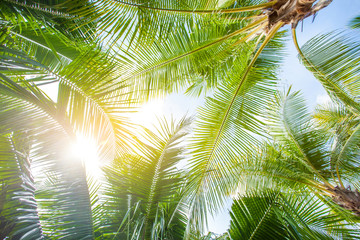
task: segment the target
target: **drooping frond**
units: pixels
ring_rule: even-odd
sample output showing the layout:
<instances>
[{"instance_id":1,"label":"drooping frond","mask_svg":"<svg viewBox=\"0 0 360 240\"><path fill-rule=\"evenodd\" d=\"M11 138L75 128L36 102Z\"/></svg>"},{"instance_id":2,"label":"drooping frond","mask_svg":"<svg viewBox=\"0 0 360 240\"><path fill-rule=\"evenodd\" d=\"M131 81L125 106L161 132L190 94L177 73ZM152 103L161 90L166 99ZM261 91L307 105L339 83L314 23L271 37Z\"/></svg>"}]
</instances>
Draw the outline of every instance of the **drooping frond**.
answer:
<instances>
[{"instance_id":1,"label":"drooping frond","mask_svg":"<svg viewBox=\"0 0 360 240\"><path fill-rule=\"evenodd\" d=\"M10 49L4 46L0 50L2 54L0 57L0 61L4 64L1 72L21 82L25 87L22 91L26 94L26 88L35 88L38 96L45 95L35 86L50 83L58 83L58 100L55 105L50 99L46 99L48 106L42 107L45 111L64 125L65 124L71 134L79 133L95 139L100 146L100 154L105 158L111 158L115 154L123 152L131 142L129 127L125 113L130 110L133 103L124 92L125 85L118 81L116 93L107 87L116 80L114 74L116 63L109 61L108 55L103 53L96 49L90 49L83 53L79 53L75 59L65 65L59 65L55 68L51 68L47 63L46 59L49 54L48 50L44 52L32 51L26 51L27 49L20 51ZM14 81L4 75L8 82ZM44 99L34 104L42 104ZM120 138L121 140L115 141ZM57 59L53 57L51 59Z\"/></svg>"},{"instance_id":2,"label":"drooping frond","mask_svg":"<svg viewBox=\"0 0 360 240\"><path fill-rule=\"evenodd\" d=\"M327 138L328 140L326 133L316 129L313 125L311 118L303 98L300 96L299 92L290 93L290 89L287 94L278 94L275 103L269 107L269 130L275 141L282 142L289 149L289 153L298 158L299 164L303 165L304 170L315 175L313 176L322 180L326 185L329 168L329 160L328 162L329 152L326 144Z\"/></svg>"},{"instance_id":3,"label":"drooping frond","mask_svg":"<svg viewBox=\"0 0 360 240\"><path fill-rule=\"evenodd\" d=\"M72 238L70 237L80 238L87 238L92 239L94 235L92 212L88 186L86 179L85 170L81 163L81 160L70 156L65 151L69 149L65 149L63 156L57 156L60 154L54 154L55 158L51 160L51 156L47 156L44 160L56 162L57 171L47 171L46 175L41 177L37 183L37 200L39 204L39 213L41 222L43 227L44 235L55 239ZM38 162L39 168L41 171L42 162ZM62 146L67 146L64 142Z\"/></svg>"},{"instance_id":4,"label":"drooping frond","mask_svg":"<svg viewBox=\"0 0 360 240\"><path fill-rule=\"evenodd\" d=\"M39 217L42 222L47 222L48 215L46 214L57 212L58 218L51 220L48 226L51 230L50 232L54 231L54 225L59 226L56 230L57 236L68 236L76 233L78 237L92 235L92 219L90 213L88 198L88 188L84 174L84 170L80 160L73 157L70 151L72 140L71 130L67 124L60 124L52 114L54 109L51 101L41 94L34 86L31 91L27 91L19 85L2 75L2 90L0 95L1 101L0 107L1 133L9 135L18 134L23 132L29 135L30 139L34 139L34 144L30 146L34 154L35 158L30 158L32 170L37 171L34 182L37 188L36 195L36 199L41 209L46 211L39 211ZM43 180L47 176L39 177L43 171L48 172L54 172L54 174L59 180L48 188L41 194L39 190L38 180ZM46 228L42 228L46 234L49 233ZM48 205L43 202L51 201ZM76 206L72 203L77 202Z\"/></svg>"},{"instance_id":5,"label":"drooping frond","mask_svg":"<svg viewBox=\"0 0 360 240\"><path fill-rule=\"evenodd\" d=\"M360 105L358 99L360 94L359 75L360 68L358 63L360 56L360 47L358 35L356 31L349 31L347 32L334 32L317 36L310 40L301 48L299 56L303 63L314 75L321 83L327 91L330 96L333 100L342 102L354 111L360 112ZM293 31L295 43L297 46L295 31Z\"/></svg>"},{"instance_id":6,"label":"drooping frond","mask_svg":"<svg viewBox=\"0 0 360 240\"><path fill-rule=\"evenodd\" d=\"M33 176L31 172L31 163L32 159L31 148L34 143L29 135L22 133L13 133L0 136L0 177L1 181L0 186L0 239L10 238L15 239L44 239L42 233L42 229L39 218L37 202L35 198L35 186Z\"/></svg>"},{"instance_id":7,"label":"drooping frond","mask_svg":"<svg viewBox=\"0 0 360 240\"><path fill-rule=\"evenodd\" d=\"M358 239L358 230L349 224L342 222L342 219L325 206L322 201L314 197L291 195L285 195L278 192L273 192L269 191L267 192L249 193L235 200L230 213L231 217L231 223L229 233L233 239L255 239L335 239Z\"/></svg>"},{"instance_id":8,"label":"drooping frond","mask_svg":"<svg viewBox=\"0 0 360 240\"><path fill-rule=\"evenodd\" d=\"M112 222L108 223L109 229L113 229L114 238L116 237L128 235L135 239L141 238L152 239L164 238L175 239L181 239L184 234L186 218L185 212L186 206L180 202L182 196L184 180L184 173L176 167L184 159L183 152L183 141L190 123L190 119L182 119L178 124L161 122L158 132L153 132L145 128L144 136L145 146L138 155L129 155L117 160L111 165L105 169L107 180L109 184L106 192L108 209L112 214Z\"/></svg>"},{"instance_id":9,"label":"drooping frond","mask_svg":"<svg viewBox=\"0 0 360 240\"><path fill-rule=\"evenodd\" d=\"M269 102L273 95L274 88L276 84L276 65L280 60L280 55L274 55L272 48L281 46L281 42L276 37L263 51L260 56L252 55L253 48L258 46L250 45L244 47L242 55L234 63L226 81L215 91L214 96L206 99L205 106L199 110L199 114L193 140L191 144L192 156L190 163L189 201L191 205L190 219L198 228L201 233L201 225L206 223L206 213L216 211L222 206L224 198L233 192L239 178L238 173L234 167L240 159L253 150L258 142L259 138L263 133L261 130L263 126L262 117Z\"/></svg>"},{"instance_id":10,"label":"drooping frond","mask_svg":"<svg viewBox=\"0 0 360 240\"><path fill-rule=\"evenodd\" d=\"M56 180L43 191L39 190L36 195L41 209L39 216L42 222L48 223L48 227L43 228L45 234L58 238L71 236L84 237L91 237L93 233L89 194L84 169L80 160L73 156L69 152L76 134L74 130L81 128L75 125L67 116L68 111L62 115L58 105L43 93L36 85L37 81L32 81L35 74L39 74L34 78L55 78L49 73L50 69L41 63L34 60L24 52L3 48L4 52L1 58L5 64L0 76L1 80L1 108L2 134L11 134L24 131L37 140L36 150L39 160L32 162L40 167L38 171L53 171ZM56 220L51 218L55 212L58 216ZM89 114L85 111L78 114ZM22 71L28 69L32 71Z\"/></svg>"}]
</instances>

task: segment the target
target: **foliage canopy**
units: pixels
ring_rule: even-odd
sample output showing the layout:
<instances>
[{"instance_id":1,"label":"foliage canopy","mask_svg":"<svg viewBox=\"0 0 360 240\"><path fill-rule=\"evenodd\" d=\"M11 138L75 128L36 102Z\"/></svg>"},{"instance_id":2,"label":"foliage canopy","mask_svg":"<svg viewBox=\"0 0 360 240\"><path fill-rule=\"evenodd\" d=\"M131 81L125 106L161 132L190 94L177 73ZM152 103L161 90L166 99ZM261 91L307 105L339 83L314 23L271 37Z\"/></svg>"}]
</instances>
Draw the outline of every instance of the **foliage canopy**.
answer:
<instances>
[{"instance_id":1,"label":"foliage canopy","mask_svg":"<svg viewBox=\"0 0 360 240\"><path fill-rule=\"evenodd\" d=\"M332 32L316 36L300 48L297 42L296 29L298 22L317 13L330 4L332 0L241 0L237 1L193 0L174 1L112 0L91 1L83 0L2 0L0 9L0 239L359 239L358 225L360 212L359 175L360 102L360 65L359 16L350 22L351 30ZM287 24L291 24L291 34L303 65L320 81L332 100L331 104L318 107L313 115L308 112L300 93L289 90L284 93L279 89L278 69L283 60L286 31L281 28ZM196 117L177 120L160 119L156 130L134 125L130 115L146 101L178 91L197 97L205 96L205 105L199 109ZM224 206L225 200L235 195L229 231L220 236L207 232L207 215L216 213ZM87 171L85 158L74 153L73 147L80 136L93 140L99 160L104 164L100 177ZM57 100L51 99L41 87L57 83Z\"/></svg>"}]
</instances>

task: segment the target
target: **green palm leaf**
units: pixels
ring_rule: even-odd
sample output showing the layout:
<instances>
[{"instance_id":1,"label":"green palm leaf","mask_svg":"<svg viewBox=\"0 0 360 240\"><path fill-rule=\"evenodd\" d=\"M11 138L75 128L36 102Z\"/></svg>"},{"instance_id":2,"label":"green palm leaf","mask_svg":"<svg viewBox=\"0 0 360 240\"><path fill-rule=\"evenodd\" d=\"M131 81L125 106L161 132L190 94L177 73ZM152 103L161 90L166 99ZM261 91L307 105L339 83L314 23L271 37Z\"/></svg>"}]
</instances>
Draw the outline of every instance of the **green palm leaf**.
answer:
<instances>
[{"instance_id":1,"label":"green palm leaf","mask_svg":"<svg viewBox=\"0 0 360 240\"><path fill-rule=\"evenodd\" d=\"M286 95L278 95L277 100L270 110L270 120L269 118L270 133L274 139L280 142L283 142L289 146L290 152L297 148L300 163L316 176L323 180L323 175L326 176L328 169L328 151L326 147L327 136L325 132L317 131L312 125L311 120L311 116L308 112L304 99L300 96L298 92L292 94L288 92Z\"/></svg>"},{"instance_id":2,"label":"green palm leaf","mask_svg":"<svg viewBox=\"0 0 360 240\"><path fill-rule=\"evenodd\" d=\"M231 222L229 232L233 239L340 239L358 239L358 230L349 224L342 222L341 218L335 214L331 213L330 209L324 206L323 202L314 197L308 197L292 195L286 195L276 192L267 191L269 192L249 193L235 201L232 207L231 216Z\"/></svg>"},{"instance_id":3,"label":"green palm leaf","mask_svg":"<svg viewBox=\"0 0 360 240\"><path fill-rule=\"evenodd\" d=\"M163 40L172 35L172 33L178 29L184 30L193 28L193 26L200 26L210 20L208 17L201 14L211 15L228 11L230 14L234 12L253 11L268 7L274 3L260 4L264 1L240 1L238 5L233 4L223 11L219 11L218 1L211 0L208 4L204 1L183 1L179 2L169 1L123 1L105 0L97 3L86 4L80 4L84 1L70 2L61 5L68 10L70 14L77 15L79 20L86 19L90 24L93 23L97 25L97 34L103 39L107 39L108 44L111 46L118 42L122 43L151 45L156 40ZM257 4L260 6L251 7ZM241 10L241 6L246 8ZM226 17L223 22L227 22ZM231 8L235 8L233 12ZM240 5L240 8L235 7Z\"/></svg>"},{"instance_id":4,"label":"green palm leaf","mask_svg":"<svg viewBox=\"0 0 360 240\"><path fill-rule=\"evenodd\" d=\"M234 202L230 215L232 220L231 220L229 232L233 239L286 239L286 228L282 225L280 220L276 216L276 212L278 195L273 193L263 194L264 195L255 196L249 195Z\"/></svg>"},{"instance_id":5,"label":"green palm leaf","mask_svg":"<svg viewBox=\"0 0 360 240\"><path fill-rule=\"evenodd\" d=\"M358 16L353 19L352 20L350 23L350 27L355 29L360 28L360 16Z\"/></svg>"},{"instance_id":6,"label":"green palm leaf","mask_svg":"<svg viewBox=\"0 0 360 240\"><path fill-rule=\"evenodd\" d=\"M352 112L343 105L339 104L331 104L331 105L319 107L315 115L316 119L322 127L333 133L331 163L333 169L336 169L337 176L341 174L350 181L358 167L357 155L358 157L359 127L359 119L357 115ZM352 179L356 182L358 180Z\"/></svg>"},{"instance_id":7,"label":"green palm leaf","mask_svg":"<svg viewBox=\"0 0 360 240\"><path fill-rule=\"evenodd\" d=\"M189 87L188 91L198 96L203 91L218 85L222 81L224 76L234 63L235 58L239 57L242 52L240 44L235 42L250 36L252 32L264 19L260 19L250 24L246 28L245 26L248 21L242 21L238 23L224 26L220 25L214 28L212 23L201 28L178 30L164 41L156 41L152 46L134 47L127 48L121 52L121 56L125 56L128 63L124 64L119 73L120 79L136 87L129 90L139 93L137 98L146 96L146 97L170 92Z\"/></svg>"},{"instance_id":8,"label":"green palm leaf","mask_svg":"<svg viewBox=\"0 0 360 240\"><path fill-rule=\"evenodd\" d=\"M1 13L2 11L1 19L6 22L10 22L17 27L26 26L39 30L38 34L42 35L41 29L37 28L41 25L47 31L60 32L68 38L75 42L79 40L81 41L88 40L90 42L94 40L93 33L95 25L86 23L80 19L75 19L76 16L70 14L68 10L62 6L67 2L63 0L48 1L34 0L27 1L23 0L18 1L10 0L4 0L1 6ZM84 7L89 4L88 1L77 1L77 7ZM51 38L44 38L44 39L49 47L55 42L51 42ZM59 38L61 36L54 36L52 37ZM69 31L71 27L76 28Z\"/></svg>"},{"instance_id":9,"label":"green palm leaf","mask_svg":"<svg viewBox=\"0 0 360 240\"><path fill-rule=\"evenodd\" d=\"M243 49L244 53L233 65L233 72L228 73L227 83L222 84L211 98L207 98L204 108L200 109L200 114L194 134L194 139L191 146L192 156L190 163L189 201L192 205L190 219L196 224L202 224L206 222L206 212L213 212L222 206L224 197L232 192L238 181L239 177L234 167L238 164L238 159L245 157L247 153L253 150L257 142L257 137L264 133L261 131L262 125L261 117L271 98L276 84L275 65L279 60L278 56L273 55L272 47L281 46L281 42L276 37L263 52L252 67L252 46Z\"/></svg>"},{"instance_id":10,"label":"green palm leaf","mask_svg":"<svg viewBox=\"0 0 360 240\"><path fill-rule=\"evenodd\" d=\"M114 237L125 236L128 234L132 239L144 238L153 239L163 238L176 239L181 239L184 234L186 216L185 213L186 206L180 202L183 185L183 175L182 171L177 169L176 165L183 159L183 148L181 145L188 128L190 121L189 119L183 119L177 124L173 123L161 122L158 132L155 133L145 128L144 136L145 146L138 155L128 155L124 157L105 169L109 184L106 195L108 208L112 215L113 222L109 224L109 229L113 229Z\"/></svg>"},{"instance_id":11,"label":"green palm leaf","mask_svg":"<svg viewBox=\"0 0 360 240\"><path fill-rule=\"evenodd\" d=\"M357 116L342 104L328 103L330 104L326 104L320 105L316 107L315 112L313 116L319 126L336 135L341 132L345 132L349 133L357 122Z\"/></svg>"},{"instance_id":12,"label":"green palm leaf","mask_svg":"<svg viewBox=\"0 0 360 240\"><path fill-rule=\"evenodd\" d=\"M2 134L13 134L26 131L37 145L31 146L31 151L35 151L37 157L33 160L32 165L38 166L38 176L41 171L52 172L61 179L52 185L53 191L48 187L46 194L41 194L37 190L36 198L42 208L46 207L46 211L39 214L41 221L45 220L47 211L62 211L62 214L58 214L57 223L58 229L51 228L56 231L59 236L66 236L77 233L77 236L86 236L91 235L91 216L85 208L89 208L87 184L83 180L85 176L81 175L84 170L79 159L75 159L68 156L69 148L69 143L71 143L71 133L68 125L62 125L49 114L52 105L47 104L45 97L40 95L40 92L27 92L18 85L13 83L6 93L6 86L2 85L1 98L1 118L2 126L1 130ZM44 205L43 202L51 198L52 205ZM57 199L56 206L52 201ZM72 203L77 202L76 208ZM49 224L49 227L54 225ZM46 229L43 230L48 233Z\"/></svg>"},{"instance_id":13,"label":"green palm leaf","mask_svg":"<svg viewBox=\"0 0 360 240\"><path fill-rule=\"evenodd\" d=\"M30 166L34 156L31 152L31 146L34 142L30 140L31 137L25 134L17 133L13 134L8 134L0 137L0 176L1 182L0 186L1 190L0 219L0 237L4 239L8 237L15 239L43 239L42 230L39 218L37 202L35 198L35 188L33 176L32 177Z\"/></svg>"},{"instance_id":14,"label":"green palm leaf","mask_svg":"<svg viewBox=\"0 0 360 240\"><path fill-rule=\"evenodd\" d=\"M310 40L302 47L300 57L304 65L309 69L325 88L330 96L337 101L341 101L355 111L359 112L360 106L357 99L359 95L360 91L358 78L359 74L359 66L357 63L359 60L359 42L355 33L356 32L334 32L323 35L320 35Z\"/></svg>"}]
</instances>

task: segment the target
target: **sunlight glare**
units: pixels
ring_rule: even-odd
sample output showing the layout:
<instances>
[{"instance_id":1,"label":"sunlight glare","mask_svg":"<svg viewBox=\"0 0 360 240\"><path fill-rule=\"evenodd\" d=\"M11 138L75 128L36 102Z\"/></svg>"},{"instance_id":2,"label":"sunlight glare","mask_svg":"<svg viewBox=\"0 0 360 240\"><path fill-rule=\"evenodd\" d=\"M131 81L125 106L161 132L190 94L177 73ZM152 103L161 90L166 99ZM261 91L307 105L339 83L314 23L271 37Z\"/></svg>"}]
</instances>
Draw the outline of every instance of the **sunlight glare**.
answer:
<instances>
[{"instance_id":1,"label":"sunlight glare","mask_svg":"<svg viewBox=\"0 0 360 240\"><path fill-rule=\"evenodd\" d=\"M79 134L77 134L77 140L72 146L72 153L84 163L87 173L88 173L95 176L99 176L101 172L100 168L100 164L98 150L99 149L98 145L95 140L89 137Z\"/></svg>"},{"instance_id":2,"label":"sunlight glare","mask_svg":"<svg viewBox=\"0 0 360 240\"><path fill-rule=\"evenodd\" d=\"M158 121L157 122L157 117L162 116L163 116L163 112L164 100L160 99L156 99L158 100L153 100L148 102L141 106L138 112L133 115L132 119L133 121L138 124L142 126L144 126L151 129Z\"/></svg>"}]
</instances>

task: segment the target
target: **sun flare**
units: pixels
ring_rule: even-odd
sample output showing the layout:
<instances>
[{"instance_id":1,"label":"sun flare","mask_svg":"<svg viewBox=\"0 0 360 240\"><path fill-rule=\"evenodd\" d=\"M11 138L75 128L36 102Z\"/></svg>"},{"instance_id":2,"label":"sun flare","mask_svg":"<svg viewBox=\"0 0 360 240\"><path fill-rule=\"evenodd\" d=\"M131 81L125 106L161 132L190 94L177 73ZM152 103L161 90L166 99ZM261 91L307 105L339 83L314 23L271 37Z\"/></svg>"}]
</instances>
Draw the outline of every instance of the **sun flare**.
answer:
<instances>
[{"instance_id":1,"label":"sun flare","mask_svg":"<svg viewBox=\"0 0 360 240\"><path fill-rule=\"evenodd\" d=\"M100 174L100 166L99 151L99 147L95 140L90 137L79 134L77 134L76 137L76 142L72 144L72 153L73 155L81 160L85 166L87 172L91 174L96 176Z\"/></svg>"},{"instance_id":2,"label":"sun flare","mask_svg":"<svg viewBox=\"0 0 360 240\"><path fill-rule=\"evenodd\" d=\"M162 116L164 113L163 109L164 107L164 100L159 99L157 100L153 100L146 103L141 106L137 113L135 113L132 117L132 121L140 125L145 127L152 128L157 122L157 118L158 116Z\"/></svg>"}]
</instances>

